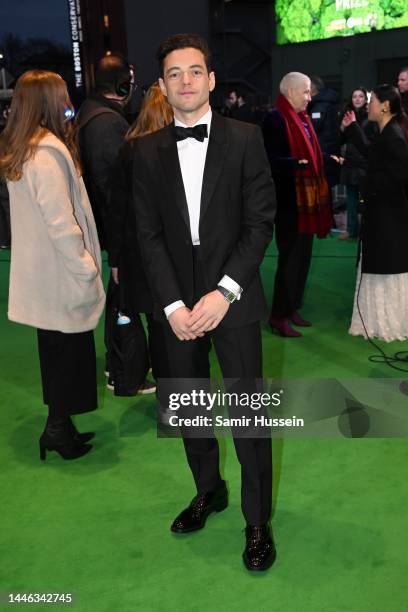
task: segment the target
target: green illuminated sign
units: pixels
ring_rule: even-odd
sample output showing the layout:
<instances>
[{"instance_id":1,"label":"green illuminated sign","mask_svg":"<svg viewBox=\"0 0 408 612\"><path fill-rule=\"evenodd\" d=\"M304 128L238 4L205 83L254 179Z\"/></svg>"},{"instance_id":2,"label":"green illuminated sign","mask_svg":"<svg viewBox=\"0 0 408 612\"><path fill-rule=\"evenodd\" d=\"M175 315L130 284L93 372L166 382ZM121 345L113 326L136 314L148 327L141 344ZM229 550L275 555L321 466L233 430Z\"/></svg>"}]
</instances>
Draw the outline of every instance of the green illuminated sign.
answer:
<instances>
[{"instance_id":1,"label":"green illuminated sign","mask_svg":"<svg viewBox=\"0 0 408 612\"><path fill-rule=\"evenodd\" d=\"M408 26L408 0L276 0L277 43L280 44L304 42L330 38L336 36L345 36L377 30L399 28Z\"/></svg>"}]
</instances>

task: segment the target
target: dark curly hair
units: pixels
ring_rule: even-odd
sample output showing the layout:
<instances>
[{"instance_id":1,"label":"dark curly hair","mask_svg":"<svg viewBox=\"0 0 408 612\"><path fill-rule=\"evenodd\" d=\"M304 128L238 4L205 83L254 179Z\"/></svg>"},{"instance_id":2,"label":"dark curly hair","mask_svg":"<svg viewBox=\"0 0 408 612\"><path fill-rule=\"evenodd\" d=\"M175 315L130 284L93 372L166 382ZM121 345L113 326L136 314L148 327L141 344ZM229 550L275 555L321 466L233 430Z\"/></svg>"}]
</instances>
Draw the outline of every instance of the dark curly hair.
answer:
<instances>
[{"instance_id":1,"label":"dark curly hair","mask_svg":"<svg viewBox=\"0 0 408 612\"><path fill-rule=\"evenodd\" d=\"M196 49L202 52L208 72L211 72L211 54L206 41L198 35L193 33L184 33L172 36L168 38L163 42L161 44L156 55L159 65L160 74L163 78L163 67L165 58L172 52L179 49L192 48Z\"/></svg>"}]
</instances>

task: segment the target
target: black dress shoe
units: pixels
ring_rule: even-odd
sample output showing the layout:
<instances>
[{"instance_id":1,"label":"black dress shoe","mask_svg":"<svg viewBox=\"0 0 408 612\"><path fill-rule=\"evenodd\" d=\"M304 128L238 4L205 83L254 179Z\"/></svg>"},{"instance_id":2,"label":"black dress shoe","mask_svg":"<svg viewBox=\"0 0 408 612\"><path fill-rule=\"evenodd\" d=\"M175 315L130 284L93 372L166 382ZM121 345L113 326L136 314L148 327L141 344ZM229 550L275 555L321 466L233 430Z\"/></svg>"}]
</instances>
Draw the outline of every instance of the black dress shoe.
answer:
<instances>
[{"instance_id":1,"label":"black dress shoe","mask_svg":"<svg viewBox=\"0 0 408 612\"><path fill-rule=\"evenodd\" d=\"M171 526L171 531L175 533L189 533L203 528L209 515L213 512L220 512L226 509L228 505L228 492L224 482L223 485L215 491L209 492L195 497L187 508L180 513Z\"/></svg>"},{"instance_id":2,"label":"black dress shoe","mask_svg":"<svg viewBox=\"0 0 408 612\"><path fill-rule=\"evenodd\" d=\"M85 432L81 433L77 430L75 425L71 419L70 417L68 420L68 424L69 430L75 442L80 445L84 444L88 442L95 436L95 432Z\"/></svg>"},{"instance_id":3,"label":"black dress shoe","mask_svg":"<svg viewBox=\"0 0 408 612\"><path fill-rule=\"evenodd\" d=\"M251 571L263 571L268 569L274 562L276 558L276 550L268 525L262 525L260 526L247 526L245 530L246 534L246 547L243 554L243 560L247 569Z\"/></svg>"}]
</instances>

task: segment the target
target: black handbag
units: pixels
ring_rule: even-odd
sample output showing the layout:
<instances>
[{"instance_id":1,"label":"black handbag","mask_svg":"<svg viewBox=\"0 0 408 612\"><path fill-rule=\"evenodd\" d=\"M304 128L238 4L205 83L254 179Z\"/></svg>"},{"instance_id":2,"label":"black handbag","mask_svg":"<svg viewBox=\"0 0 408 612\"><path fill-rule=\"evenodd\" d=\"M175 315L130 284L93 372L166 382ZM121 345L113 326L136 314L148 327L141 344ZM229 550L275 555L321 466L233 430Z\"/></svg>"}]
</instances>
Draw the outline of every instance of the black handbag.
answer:
<instances>
[{"instance_id":1,"label":"black handbag","mask_svg":"<svg viewBox=\"0 0 408 612\"><path fill-rule=\"evenodd\" d=\"M114 384L114 394L117 396L128 396L135 395L142 384L145 380L150 367L148 348L144 328L138 313L134 318L127 317L129 321L121 324L117 322L112 340L111 366L111 374ZM124 315L118 312L118 321L123 320Z\"/></svg>"},{"instance_id":2,"label":"black handbag","mask_svg":"<svg viewBox=\"0 0 408 612\"><path fill-rule=\"evenodd\" d=\"M114 394L117 396L128 396L135 395L142 384L145 380L150 367L149 351L145 332L141 318L139 314L124 311L118 307L116 309L116 320L112 330L110 349L110 378L113 382L114 388ZM117 300L119 300L119 292L116 292Z\"/></svg>"}]
</instances>

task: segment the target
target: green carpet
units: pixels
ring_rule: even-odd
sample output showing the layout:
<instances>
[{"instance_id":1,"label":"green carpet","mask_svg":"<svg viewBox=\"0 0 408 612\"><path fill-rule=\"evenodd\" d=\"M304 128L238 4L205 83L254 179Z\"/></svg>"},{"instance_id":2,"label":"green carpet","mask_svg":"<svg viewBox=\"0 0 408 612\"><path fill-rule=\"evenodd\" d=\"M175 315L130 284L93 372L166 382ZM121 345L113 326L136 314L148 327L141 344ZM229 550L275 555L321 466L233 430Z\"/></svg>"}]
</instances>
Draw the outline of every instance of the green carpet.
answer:
<instances>
[{"instance_id":1,"label":"green carpet","mask_svg":"<svg viewBox=\"0 0 408 612\"><path fill-rule=\"evenodd\" d=\"M274 532L279 556L272 570L259 576L246 573L241 561L244 538L239 496L240 473L231 440L221 440L223 470L231 491L231 504L225 512L209 518L206 529L190 536L174 537L169 531L170 522L195 493L180 440L157 439L152 398L116 398L104 388L102 327L96 331L98 361L100 410L77 418L78 428L98 431L93 452L78 461L66 462L52 452L45 463L39 461L38 442L46 412L41 403L39 371L35 330L6 321L9 252L0 254L1 401L0 422L1 509L0 534L0 592L71 592L75 596L74 609L81 612L182 611L272 610L277 612L384 611L397 612L408 610L405 582L408 570L407 485L406 470L408 455L406 439L275 439L274 444ZM364 339L347 336L355 279L355 244L330 239L316 243L303 314L314 322L301 339L282 339L263 328L265 376L296 378L325 377L366 378L404 377L386 366L371 364L367 358L374 351ZM269 302L276 261L274 245L265 260L262 271ZM380 345L391 352L408 348L406 342ZM70 609L60 604L53 609Z\"/></svg>"}]
</instances>

